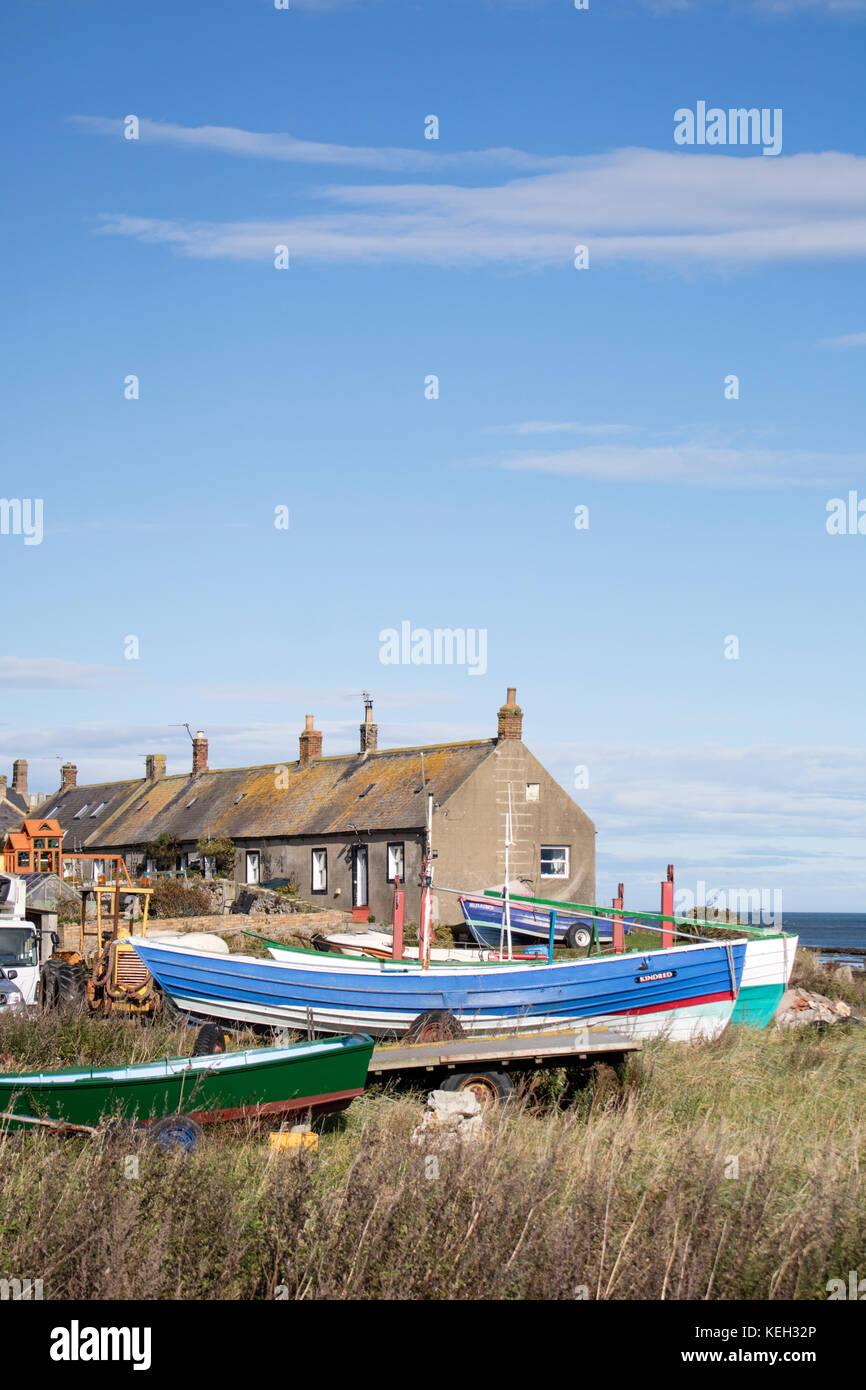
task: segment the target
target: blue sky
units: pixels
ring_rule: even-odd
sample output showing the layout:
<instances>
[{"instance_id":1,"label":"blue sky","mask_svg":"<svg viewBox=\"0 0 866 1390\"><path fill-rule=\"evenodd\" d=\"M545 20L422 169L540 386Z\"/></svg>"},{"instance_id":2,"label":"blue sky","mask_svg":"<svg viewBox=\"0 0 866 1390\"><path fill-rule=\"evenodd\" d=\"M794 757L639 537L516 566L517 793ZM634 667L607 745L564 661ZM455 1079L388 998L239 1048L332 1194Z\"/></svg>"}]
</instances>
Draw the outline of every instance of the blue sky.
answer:
<instances>
[{"instance_id":1,"label":"blue sky","mask_svg":"<svg viewBox=\"0 0 866 1390\"><path fill-rule=\"evenodd\" d=\"M165 751L177 770L190 760L184 721L208 731L214 766L294 757L304 713L313 710L331 753L356 747L361 690L370 689L386 745L491 735L507 683L517 685L528 743L569 790L578 764L588 767L589 787L573 793L598 824L600 896L624 878L630 899L653 907L666 862L676 863L679 883L781 889L787 909L864 909L863 535L827 535L827 501L866 488L864 439L866 131L861 117L865 6L817 3L640 5L364 0L275 8L264 0L132 6L74 2L13 4L4 14L6 172L3 496L44 499L43 543L0 534L3 596L40 595L4 624L0 766L27 756L34 791L52 790L61 758L77 762L81 780L136 774L147 751ZM697 105L782 109L783 151L674 144L674 112ZM381 664L379 633L406 620L415 627L485 629L488 669ZM275 245L290 246L290 270L274 268ZM573 268L576 244L590 247L589 269ZM122 138L127 115L139 117L139 140ZM140 399L123 398L127 375L139 377ZM574 529L575 506L589 507L589 529ZM291 509L288 531L273 527L278 505ZM128 635L139 637L139 659L123 659ZM428 115L439 117L439 140L424 139ZM739 399L724 398L728 374L739 376ZM424 398L429 374L439 377L439 399ZM739 660L724 658L728 636L739 638Z\"/></svg>"}]
</instances>

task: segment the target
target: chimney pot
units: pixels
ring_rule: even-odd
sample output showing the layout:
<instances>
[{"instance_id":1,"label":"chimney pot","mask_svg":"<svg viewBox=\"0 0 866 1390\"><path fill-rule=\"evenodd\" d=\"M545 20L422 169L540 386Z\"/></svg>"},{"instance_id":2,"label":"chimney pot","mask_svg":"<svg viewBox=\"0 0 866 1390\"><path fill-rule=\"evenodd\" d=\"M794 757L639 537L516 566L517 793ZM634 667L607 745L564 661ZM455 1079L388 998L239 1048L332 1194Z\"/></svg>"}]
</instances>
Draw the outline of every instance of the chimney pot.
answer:
<instances>
[{"instance_id":1,"label":"chimney pot","mask_svg":"<svg viewBox=\"0 0 866 1390\"><path fill-rule=\"evenodd\" d=\"M192 775L196 776L208 770L208 740L200 729L193 740L193 752Z\"/></svg>"},{"instance_id":2,"label":"chimney pot","mask_svg":"<svg viewBox=\"0 0 866 1390\"><path fill-rule=\"evenodd\" d=\"M516 687L508 687L506 702L498 711L498 731L497 736L499 740L522 740L522 723L523 713L516 701Z\"/></svg>"},{"instance_id":3,"label":"chimney pot","mask_svg":"<svg viewBox=\"0 0 866 1390\"><path fill-rule=\"evenodd\" d=\"M77 785L77 766L70 763L65 763L61 768L61 792Z\"/></svg>"},{"instance_id":4,"label":"chimney pot","mask_svg":"<svg viewBox=\"0 0 866 1390\"><path fill-rule=\"evenodd\" d=\"M299 762L302 767L308 765L322 754L322 743L323 737L321 732L314 729L314 717L311 713L305 716L305 727L299 738Z\"/></svg>"}]
</instances>

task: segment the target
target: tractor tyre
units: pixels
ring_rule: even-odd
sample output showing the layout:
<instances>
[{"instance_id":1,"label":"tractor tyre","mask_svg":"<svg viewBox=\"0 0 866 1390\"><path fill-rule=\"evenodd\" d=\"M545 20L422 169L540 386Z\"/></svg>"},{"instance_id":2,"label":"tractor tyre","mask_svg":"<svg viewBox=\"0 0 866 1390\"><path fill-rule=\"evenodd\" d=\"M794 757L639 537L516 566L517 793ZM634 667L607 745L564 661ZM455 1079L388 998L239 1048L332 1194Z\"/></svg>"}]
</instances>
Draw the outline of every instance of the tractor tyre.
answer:
<instances>
[{"instance_id":1,"label":"tractor tyre","mask_svg":"<svg viewBox=\"0 0 866 1390\"><path fill-rule=\"evenodd\" d=\"M40 1004L43 1009L81 1009L85 1003L85 975L81 966L58 958L50 958L43 966L40 978Z\"/></svg>"},{"instance_id":2,"label":"tractor tyre","mask_svg":"<svg viewBox=\"0 0 866 1390\"><path fill-rule=\"evenodd\" d=\"M217 1023L206 1023L199 1030L196 1037L192 1056L204 1056L225 1053L227 1039L224 1031Z\"/></svg>"},{"instance_id":3,"label":"tractor tyre","mask_svg":"<svg viewBox=\"0 0 866 1390\"><path fill-rule=\"evenodd\" d=\"M431 1010L419 1014L412 1022L405 1036L406 1041L412 1043L424 1043L448 1041L464 1036L464 1030L455 1015L449 1010Z\"/></svg>"}]
</instances>

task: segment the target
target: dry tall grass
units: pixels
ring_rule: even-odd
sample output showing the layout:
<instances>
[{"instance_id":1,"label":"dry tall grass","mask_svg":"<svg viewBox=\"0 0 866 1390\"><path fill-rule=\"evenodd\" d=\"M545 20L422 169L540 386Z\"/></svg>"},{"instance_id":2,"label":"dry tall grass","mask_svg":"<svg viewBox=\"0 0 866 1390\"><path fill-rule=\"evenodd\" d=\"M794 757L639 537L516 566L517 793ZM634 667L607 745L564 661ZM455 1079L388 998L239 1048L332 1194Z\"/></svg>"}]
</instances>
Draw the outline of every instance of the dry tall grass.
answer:
<instances>
[{"instance_id":1,"label":"dry tall grass","mask_svg":"<svg viewBox=\"0 0 866 1390\"><path fill-rule=\"evenodd\" d=\"M318 1156L276 1154L254 1127L211 1129L199 1153L187 1158L86 1140L17 1133L0 1135L0 1276L43 1278L46 1298L219 1299L223 1298L640 1299L822 1298L827 1280L862 1266L866 1235L866 1029L852 1024L818 1037L730 1030L714 1045L649 1045L620 1078L605 1066L561 1109L523 1104L488 1117L489 1142L433 1157L408 1142L424 1098L370 1091L342 1119L325 1121ZM51 1024L5 1024L0 1030L0 1049L22 1066L86 1059L99 1061L190 1049L190 1034L61 1019Z\"/></svg>"}]
</instances>

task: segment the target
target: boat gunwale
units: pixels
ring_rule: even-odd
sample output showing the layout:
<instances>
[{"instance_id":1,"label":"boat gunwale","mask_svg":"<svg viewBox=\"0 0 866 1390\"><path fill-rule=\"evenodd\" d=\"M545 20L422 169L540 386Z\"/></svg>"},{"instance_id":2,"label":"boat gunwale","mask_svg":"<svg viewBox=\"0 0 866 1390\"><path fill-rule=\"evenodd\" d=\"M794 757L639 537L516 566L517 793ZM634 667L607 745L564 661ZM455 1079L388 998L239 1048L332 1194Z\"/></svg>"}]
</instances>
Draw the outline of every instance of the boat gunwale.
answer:
<instances>
[{"instance_id":1,"label":"boat gunwale","mask_svg":"<svg viewBox=\"0 0 866 1390\"><path fill-rule=\"evenodd\" d=\"M84 1089L87 1085L132 1086L191 1075L201 1077L222 1073L229 1075L247 1070L259 1073L278 1066L284 1066L323 1056L359 1052L373 1048L375 1042L370 1035L359 1032L310 1041L302 1041L279 1048L244 1049L234 1052L172 1058L157 1058L147 1062L130 1064L125 1067L90 1068L76 1067L41 1072L10 1074L0 1072L0 1091L18 1091L31 1088L52 1089L66 1085ZM251 1062L246 1059L250 1052L269 1054ZM290 1055L294 1050L302 1048L303 1052Z\"/></svg>"},{"instance_id":2,"label":"boat gunwale","mask_svg":"<svg viewBox=\"0 0 866 1390\"><path fill-rule=\"evenodd\" d=\"M516 967L535 970L584 966L604 960L621 960L684 950L715 949L738 945L749 945L749 936L737 936L732 939L718 939L676 942L666 947L633 948L622 952L610 952L567 960L521 959L465 962L457 961L430 961L430 970L441 971L474 969L481 971L512 970ZM298 955L315 958L325 970L330 963L332 970L338 967L323 958L333 955L335 961L350 962L360 960L363 965L378 966L381 973L385 973L385 967L392 967L392 973L407 973L415 969L427 974L420 961L413 958L384 959L374 956L355 957L284 945L266 938L256 937L264 944L291 955ZM176 943L151 943L145 938L129 938L134 947L137 940L148 946L167 951L182 951L204 958L250 962L260 965L279 964L273 957L267 959L242 953L216 954L200 948L185 948Z\"/></svg>"}]
</instances>

